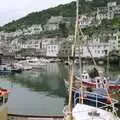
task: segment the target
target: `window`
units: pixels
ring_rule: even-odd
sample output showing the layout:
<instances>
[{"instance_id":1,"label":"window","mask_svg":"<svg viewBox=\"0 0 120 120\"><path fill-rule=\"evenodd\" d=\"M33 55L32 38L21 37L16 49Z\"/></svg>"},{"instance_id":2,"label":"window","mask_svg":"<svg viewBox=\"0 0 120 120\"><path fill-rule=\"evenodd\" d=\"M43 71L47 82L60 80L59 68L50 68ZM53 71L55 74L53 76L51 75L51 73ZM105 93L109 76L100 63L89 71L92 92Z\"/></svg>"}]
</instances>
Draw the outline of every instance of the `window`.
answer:
<instances>
[{"instance_id":1,"label":"window","mask_svg":"<svg viewBox=\"0 0 120 120\"><path fill-rule=\"evenodd\" d=\"M98 49L99 48L103 45L98 45Z\"/></svg>"},{"instance_id":2,"label":"window","mask_svg":"<svg viewBox=\"0 0 120 120\"><path fill-rule=\"evenodd\" d=\"M38 47L38 45L35 45L35 47Z\"/></svg>"}]
</instances>

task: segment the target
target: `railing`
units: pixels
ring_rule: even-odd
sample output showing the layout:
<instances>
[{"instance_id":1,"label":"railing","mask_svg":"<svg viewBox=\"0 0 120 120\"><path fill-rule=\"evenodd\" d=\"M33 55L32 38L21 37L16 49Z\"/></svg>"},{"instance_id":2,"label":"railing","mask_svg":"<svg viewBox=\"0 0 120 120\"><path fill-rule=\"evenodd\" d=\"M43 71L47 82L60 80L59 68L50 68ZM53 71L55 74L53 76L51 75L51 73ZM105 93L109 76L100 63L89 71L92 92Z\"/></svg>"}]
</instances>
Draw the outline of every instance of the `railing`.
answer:
<instances>
[{"instance_id":1,"label":"railing","mask_svg":"<svg viewBox=\"0 0 120 120\"><path fill-rule=\"evenodd\" d=\"M83 100L83 103L86 104L86 100L90 106L90 103L94 103L95 106L93 106L100 109L109 108L109 107L112 108L113 113L114 112L118 109L113 106L117 103L118 103L118 101L114 99L112 99L107 96L101 95L99 94L86 91L85 90L82 94L81 91L76 91L78 92L74 93L74 106L79 102L82 100ZM100 101L102 99L106 100L106 102ZM109 100L109 103L107 103L107 100Z\"/></svg>"},{"instance_id":2,"label":"railing","mask_svg":"<svg viewBox=\"0 0 120 120\"><path fill-rule=\"evenodd\" d=\"M81 92L80 91L76 91L78 92L76 93L80 95L77 97L76 98L74 93L74 99L73 103L74 101L74 106L83 99L84 102L86 100L90 102L87 103L93 103L91 102L95 103L95 106L94 107L98 109L98 108L101 109L105 110L105 111L113 113L113 115L117 116L117 113L116 114L117 108L113 106L117 103L118 103L118 101L114 99L111 99L107 96L102 95L95 93L93 93L86 91L83 92L83 97L81 96ZM73 114L68 110L68 106L65 106L63 110L64 115L64 119L66 119L69 114ZM107 100L108 99L110 99L110 103L106 103L99 100L98 98L100 98L100 97ZM86 112L88 112L89 115L89 113L93 115L94 115L94 112L96 116L97 115L99 114L95 112L97 111L90 111L92 110ZM92 94L95 99L89 98L87 98L87 95L92 96ZM81 103L81 104L85 104L85 102ZM90 106L93 106L89 104L87 104ZM117 117L114 119L116 120ZM98 105L101 104L100 106Z\"/></svg>"}]
</instances>

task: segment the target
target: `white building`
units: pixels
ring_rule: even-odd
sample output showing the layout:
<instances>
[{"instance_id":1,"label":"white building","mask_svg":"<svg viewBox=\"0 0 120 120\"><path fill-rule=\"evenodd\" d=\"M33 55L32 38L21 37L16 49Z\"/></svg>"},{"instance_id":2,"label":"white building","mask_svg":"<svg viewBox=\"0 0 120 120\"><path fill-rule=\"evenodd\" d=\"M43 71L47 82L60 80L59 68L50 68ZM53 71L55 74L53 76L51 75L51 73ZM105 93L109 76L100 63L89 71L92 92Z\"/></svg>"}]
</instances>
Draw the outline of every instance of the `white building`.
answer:
<instances>
[{"instance_id":1,"label":"white building","mask_svg":"<svg viewBox=\"0 0 120 120\"><path fill-rule=\"evenodd\" d=\"M108 19L108 11L107 7L99 7L101 8L97 8L97 12L96 19L100 20L107 19Z\"/></svg>"},{"instance_id":2,"label":"white building","mask_svg":"<svg viewBox=\"0 0 120 120\"><path fill-rule=\"evenodd\" d=\"M37 40L33 39L24 41L22 43L22 40L17 38L13 40L12 41L10 45L12 51L17 51L23 49L27 49L32 48L38 50L36 51L40 51L44 50L42 51L46 54L44 55L50 56L54 56L52 57L57 56L58 52L58 45L55 43L57 43L56 39L57 40L56 38L46 38Z\"/></svg>"},{"instance_id":3,"label":"white building","mask_svg":"<svg viewBox=\"0 0 120 120\"><path fill-rule=\"evenodd\" d=\"M58 30L59 28L60 21L61 23L63 21L63 17L61 16L51 16L51 17L48 21L46 25L45 24L44 28L45 31Z\"/></svg>"},{"instance_id":4,"label":"white building","mask_svg":"<svg viewBox=\"0 0 120 120\"><path fill-rule=\"evenodd\" d=\"M97 14L96 18L99 20L108 19L113 19L114 17L115 16L120 15L120 5L117 5L116 1L112 2L108 2L106 7L101 7L97 8Z\"/></svg>"},{"instance_id":5,"label":"white building","mask_svg":"<svg viewBox=\"0 0 120 120\"><path fill-rule=\"evenodd\" d=\"M118 44L119 38L117 33L114 33L109 39L109 43L111 46L111 50L118 50Z\"/></svg>"},{"instance_id":6,"label":"white building","mask_svg":"<svg viewBox=\"0 0 120 120\"><path fill-rule=\"evenodd\" d=\"M75 49L75 56L78 57L79 57L79 54L81 54L81 57L86 57L84 58L88 57L91 57L91 55L92 54L93 57L96 58L100 58L105 56L107 51L108 53L110 51L110 47L112 47L108 44L110 43L96 43L98 44L93 44L83 45L83 46L79 48L79 46L76 46ZM91 53L90 55L90 51Z\"/></svg>"},{"instance_id":7,"label":"white building","mask_svg":"<svg viewBox=\"0 0 120 120\"><path fill-rule=\"evenodd\" d=\"M24 43L20 42L19 43L19 39L15 39L11 42L10 46L13 51L17 51L23 49L33 48L36 49L40 49L41 44L41 40L33 40L25 41Z\"/></svg>"},{"instance_id":8,"label":"white building","mask_svg":"<svg viewBox=\"0 0 120 120\"><path fill-rule=\"evenodd\" d=\"M11 52L18 51L22 49L23 47L23 45L19 42L17 41L20 39L15 38L17 39L12 40L10 45L11 49Z\"/></svg>"},{"instance_id":9,"label":"white building","mask_svg":"<svg viewBox=\"0 0 120 120\"><path fill-rule=\"evenodd\" d=\"M16 30L13 35L15 37L17 37L23 34L23 31L21 30Z\"/></svg>"},{"instance_id":10,"label":"white building","mask_svg":"<svg viewBox=\"0 0 120 120\"><path fill-rule=\"evenodd\" d=\"M41 40L42 47L43 49L47 49L47 45L49 45L51 41L49 38L45 38Z\"/></svg>"},{"instance_id":11,"label":"white building","mask_svg":"<svg viewBox=\"0 0 120 120\"><path fill-rule=\"evenodd\" d=\"M23 32L26 36L27 35L40 34L40 32L44 31L43 30L41 24L36 24L34 25L33 25L29 27L26 29L24 27Z\"/></svg>"},{"instance_id":12,"label":"white building","mask_svg":"<svg viewBox=\"0 0 120 120\"><path fill-rule=\"evenodd\" d=\"M41 24L34 24L36 25L32 25L32 26L28 28L28 31L30 31L32 35L33 34L38 34L42 31L43 31Z\"/></svg>"},{"instance_id":13,"label":"white building","mask_svg":"<svg viewBox=\"0 0 120 120\"><path fill-rule=\"evenodd\" d=\"M10 33L2 31L0 33L0 40L2 40L6 41L12 39L14 35L14 32L10 32Z\"/></svg>"},{"instance_id":14,"label":"white building","mask_svg":"<svg viewBox=\"0 0 120 120\"><path fill-rule=\"evenodd\" d=\"M58 38L43 38L41 41L41 47L45 49L47 49L47 45L56 43L57 39Z\"/></svg>"},{"instance_id":15,"label":"white building","mask_svg":"<svg viewBox=\"0 0 120 120\"><path fill-rule=\"evenodd\" d=\"M59 47L58 44L49 44L48 46L47 44L46 56L51 57L57 57L59 51Z\"/></svg>"},{"instance_id":16,"label":"white building","mask_svg":"<svg viewBox=\"0 0 120 120\"><path fill-rule=\"evenodd\" d=\"M91 25L93 18L94 17L89 17L85 15L80 15L79 18L79 24L81 28L85 28L91 26Z\"/></svg>"},{"instance_id":17,"label":"white building","mask_svg":"<svg viewBox=\"0 0 120 120\"><path fill-rule=\"evenodd\" d=\"M115 10L117 6L117 3L115 2L109 2L107 3L108 13L108 19L113 19L115 14Z\"/></svg>"},{"instance_id":18,"label":"white building","mask_svg":"<svg viewBox=\"0 0 120 120\"><path fill-rule=\"evenodd\" d=\"M28 41L21 46L24 46L22 47L26 49L29 48L40 49L41 47L41 40L30 40Z\"/></svg>"},{"instance_id":19,"label":"white building","mask_svg":"<svg viewBox=\"0 0 120 120\"><path fill-rule=\"evenodd\" d=\"M107 7L112 7L117 6L117 5L116 1L112 2L109 2L107 3Z\"/></svg>"},{"instance_id":20,"label":"white building","mask_svg":"<svg viewBox=\"0 0 120 120\"><path fill-rule=\"evenodd\" d=\"M117 50L120 50L120 32L119 30L116 34L117 38Z\"/></svg>"}]
</instances>

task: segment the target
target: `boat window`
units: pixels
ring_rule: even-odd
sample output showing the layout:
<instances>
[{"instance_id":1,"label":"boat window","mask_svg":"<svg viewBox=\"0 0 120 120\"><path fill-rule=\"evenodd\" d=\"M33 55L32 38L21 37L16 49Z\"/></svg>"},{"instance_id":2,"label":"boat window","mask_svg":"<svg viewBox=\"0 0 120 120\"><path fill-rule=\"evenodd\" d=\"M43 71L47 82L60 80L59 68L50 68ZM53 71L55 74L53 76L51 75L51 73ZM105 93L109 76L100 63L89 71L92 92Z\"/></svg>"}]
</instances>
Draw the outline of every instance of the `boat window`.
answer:
<instances>
[{"instance_id":1,"label":"boat window","mask_svg":"<svg viewBox=\"0 0 120 120\"><path fill-rule=\"evenodd\" d=\"M7 70L4 66L4 71Z\"/></svg>"},{"instance_id":2,"label":"boat window","mask_svg":"<svg viewBox=\"0 0 120 120\"><path fill-rule=\"evenodd\" d=\"M82 75L83 80L84 79L84 75Z\"/></svg>"},{"instance_id":3,"label":"boat window","mask_svg":"<svg viewBox=\"0 0 120 120\"><path fill-rule=\"evenodd\" d=\"M100 81L101 80L97 79L97 83L100 83Z\"/></svg>"},{"instance_id":4,"label":"boat window","mask_svg":"<svg viewBox=\"0 0 120 120\"><path fill-rule=\"evenodd\" d=\"M83 72L83 74L86 74L86 72Z\"/></svg>"},{"instance_id":5,"label":"boat window","mask_svg":"<svg viewBox=\"0 0 120 120\"><path fill-rule=\"evenodd\" d=\"M103 83L106 84L106 80L104 78Z\"/></svg>"},{"instance_id":6,"label":"boat window","mask_svg":"<svg viewBox=\"0 0 120 120\"><path fill-rule=\"evenodd\" d=\"M34 63L34 61L29 61L29 63Z\"/></svg>"}]
</instances>

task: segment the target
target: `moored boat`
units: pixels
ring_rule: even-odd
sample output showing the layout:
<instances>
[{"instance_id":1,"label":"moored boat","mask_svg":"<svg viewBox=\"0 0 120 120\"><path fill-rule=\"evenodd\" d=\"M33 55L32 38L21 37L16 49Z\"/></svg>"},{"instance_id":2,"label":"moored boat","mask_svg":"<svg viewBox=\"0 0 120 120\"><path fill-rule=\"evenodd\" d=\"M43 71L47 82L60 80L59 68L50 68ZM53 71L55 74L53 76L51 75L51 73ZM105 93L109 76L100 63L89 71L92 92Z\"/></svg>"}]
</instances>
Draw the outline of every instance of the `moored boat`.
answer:
<instances>
[{"instance_id":1,"label":"moored boat","mask_svg":"<svg viewBox=\"0 0 120 120\"><path fill-rule=\"evenodd\" d=\"M0 75L8 75L12 73L11 68L6 66L7 65L1 65L0 68Z\"/></svg>"},{"instance_id":2,"label":"moored boat","mask_svg":"<svg viewBox=\"0 0 120 120\"><path fill-rule=\"evenodd\" d=\"M82 80L82 82L83 84L89 87L96 87L96 82L95 78L100 76L98 75L100 74L94 75L95 76L91 78L88 72L87 71L83 71L82 75L80 76L74 76L75 82L76 84L80 84ZM104 82L107 82L108 87L110 90L115 89L120 89L120 77L119 77L115 80L111 81L113 80L106 79L108 78L104 76L103 78ZM66 80L64 80L66 88L67 87L69 86L69 82Z\"/></svg>"},{"instance_id":3,"label":"moored boat","mask_svg":"<svg viewBox=\"0 0 120 120\"><path fill-rule=\"evenodd\" d=\"M8 96L10 92L11 91L6 90L8 89L0 88L0 120L7 120L8 118L7 119L8 111L7 103L8 99Z\"/></svg>"},{"instance_id":4,"label":"moored boat","mask_svg":"<svg viewBox=\"0 0 120 120\"><path fill-rule=\"evenodd\" d=\"M76 77L76 82L78 82L78 83L82 81L84 85L90 86L91 87L95 87L96 86L96 82L94 77L93 79L91 78L90 78L88 73L87 73L85 74L84 72L82 75L82 77L78 76L74 76ZM105 77L104 76L105 82L107 80L108 81L108 85L109 89L120 89L120 78L118 78L118 79L113 81L108 79ZM87 74L89 76L87 77L86 74ZM87 80L86 78L85 80L86 76L87 78Z\"/></svg>"},{"instance_id":5,"label":"moored boat","mask_svg":"<svg viewBox=\"0 0 120 120\"><path fill-rule=\"evenodd\" d=\"M21 73L22 71L22 69L18 69L13 67L14 66L8 65L0 65L0 75L10 75L16 73Z\"/></svg>"},{"instance_id":6,"label":"moored boat","mask_svg":"<svg viewBox=\"0 0 120 120\"><path fill-rule=\"evenodd\" d=\"M46 64L45 63L47 62L40 62L42 61L36 58L27 58L26 60L22 60L17 62L18 63L14 63L14 67L15 66L24 70L28 70L35 69L45 68Z\"/></svg>"},{"instance_id":7,"label":"moored boat","mask_svg":"<svg viewBox=\"0 0 120 120\"><path fill-rule=\"evenodd\" d=\"M9 96L10 91L6 90L8 89L0 88L0 104L7 103L8 99L8 94Z\"/></svg>"}]
</instances>

